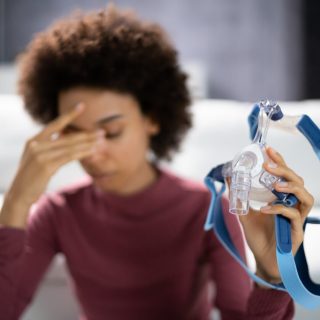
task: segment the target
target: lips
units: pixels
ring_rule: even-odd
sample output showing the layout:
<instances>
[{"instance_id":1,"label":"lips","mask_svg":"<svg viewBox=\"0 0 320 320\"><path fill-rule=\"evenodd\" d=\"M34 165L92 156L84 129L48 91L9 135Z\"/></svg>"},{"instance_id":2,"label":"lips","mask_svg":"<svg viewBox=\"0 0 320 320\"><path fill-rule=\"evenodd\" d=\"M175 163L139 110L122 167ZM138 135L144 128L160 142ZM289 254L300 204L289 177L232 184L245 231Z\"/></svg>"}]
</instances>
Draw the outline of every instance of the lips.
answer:
<instances>
[{"instance_id":1,"label":"lips","mask_svg":"<svg viewBox=\"0 0 320 320\"><path fill-rule=\"evenodd\" d=\"M112 173L93 173L95 174L90 173L91 177L96 178L100 178L104 177L111 176L114 174Z\"/></svg>"}]
</instances>

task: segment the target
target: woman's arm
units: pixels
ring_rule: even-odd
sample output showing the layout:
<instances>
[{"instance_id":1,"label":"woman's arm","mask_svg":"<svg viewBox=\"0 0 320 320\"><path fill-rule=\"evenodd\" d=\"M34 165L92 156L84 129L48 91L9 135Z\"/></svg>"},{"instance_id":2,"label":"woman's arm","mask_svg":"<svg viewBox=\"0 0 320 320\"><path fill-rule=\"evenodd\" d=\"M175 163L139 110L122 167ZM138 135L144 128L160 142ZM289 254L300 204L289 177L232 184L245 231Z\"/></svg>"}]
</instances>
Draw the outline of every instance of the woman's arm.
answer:
<instances>
[{"instance_id":1,"label":"woman's arm","mask_svg":"<svg viewBox=\"0 0 320 320\"><path fill-rule=\"evenodd\" d=\"M1 298L0 307L0 311L1 319L12 320L17 320L30 302L34 293L53 257L58 251L58 246L53 225L51 209L47 199L43 196L38 202L35 210L29 215L27 226L25 229L8 226L0 225L0 294Z\"/></svg>"}]
</instances>

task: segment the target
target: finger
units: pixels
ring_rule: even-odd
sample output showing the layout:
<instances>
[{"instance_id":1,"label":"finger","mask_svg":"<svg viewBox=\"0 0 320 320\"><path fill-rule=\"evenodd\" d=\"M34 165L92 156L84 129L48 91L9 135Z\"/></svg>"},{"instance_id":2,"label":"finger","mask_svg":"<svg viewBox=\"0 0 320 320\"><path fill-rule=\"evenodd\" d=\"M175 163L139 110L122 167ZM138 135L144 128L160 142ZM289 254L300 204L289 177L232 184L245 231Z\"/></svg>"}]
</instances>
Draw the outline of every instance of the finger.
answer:
<instances>
[{"instance_id":1,"label":"finger","mask_svg":"<svg viewBox=\"0 0 320 320\"><path fill-rule=\"evenodd\" d=\"M282 170L281 173L286 174L291 174L294 172L285 172L287 167L289 171L290 170L287 165L284 159L279 152L278 152L274 149L270 147L267 147L266 151L269 158L269 161L268 161L263 164L264 169L273 174L278 176L285 177L281 174L279 174L280 170ZM278 174L274 173L277 172Z\"/></svg>"},{"instance_id":2,"label":"finger","mask_svg":"<svg viewBox=\"0 0 320 320\"><path fill-rule=\"evenodd\" d=\"M304 184L304 180L291 169L289 167L285 166L279 166L273 163L270 164L270 162L266 162L263 164L263 168L270 173L275 176L284 178L286 181L290 181L294 182L303 186Z\"/></svg>"},{"instance_id":3,"label":"finger","mask_svg":"<svg viewBox=\"0 0 320 320\"><path fill-rule=\"evenodd\" d=\"M61 131L69 124L81 114L85 108L85 107L84 103L79 103L69 112L65 114L60 116L51 122L36 136L35 135L35 140L44 140L50 138L55 133L57 133Z\"/></svg>"},{"instance_id":4,"label":"finger","mask_svg":"<svg viewBox=\"0 0 320 320\"><path fill-rule=\"evenodd\" d=\"M68 146L71 146L75 144L79 144L87 142L92 143L97 142L101 140L104 140L105 131L101 129L94 132L86 133L77 133L69 134L58 139L54 141L45 141L41 142L34 140L30 143L30 147L36 152L42 152Z\"/></svg>"},{"instance_id":5,"label":"finger","mask_svg":"<svg viewBox=\"0 0 320 320\"><path fill-rule=\"evenodd\" d=\"M73 153L64 154L62 157L58 157L55 161L56 161L58 167L60 167L72 161L79 160L80 160L89 156L91 156L96 152L96 148L89 148L85 149L79 150L73 152Z\"/></svg>"},{"instance_id":6,"label":"finger","mask_svg":"<svg viewBox=\"0 0 320 320\"><path fill-rule=\"evenodd\" d=\"M284 166L287 166L285 161L281 154L274 149L270 147L267 147L266 151L268 156L273 160L276 164Z\"/></svg>"},{"instance_id":7,"label":"finger","mask_svg":"<svg viewBox=\"0 0 320 320\"><path fill-rule=\"evenodd\" d=\"M304 180L291 169L288 167L285 161L279 152L270 147L267 147L267 152L269 156L274 162L271 166L267 166L267 168L272 170L275 175L280 176L286 179L286 180L290 180L295 181L303 185L304 185Z\"/></svg>"},{"instance_id":8,"label":"finger","mask_svg":"<svg viewBox=\"0 0 320 320\"><path fill-rule=\"evenodd\" d=\"M54 161L59 158L67 157L71 156L79 151L88 150L95 151L97 148L97 142L83 142L85 143L80 143L70 146L65 146L61 148L57 149L53 149L48 152L44 154L40 154L39 157L40 159L41 157L41 161L45 163L47 162Z\"/></svg>"},{"instance_id":9,"label":"finger","mask_svg":"<svg viewBox=\"0 0 320 320\"><path fill-rule=\"evenodd\" d=\"M275 205L267 206L260 208L261 213L265 214L269 214L273 215L280 214L287 218L291 221L291 226L294 230L299 231L303 230L302 229L302 223L303 219L301 217L299 210L293 207L287 207L283 205L279 204Z\"/></svg>"},{"instance_id":10,"label":"finger","mask_svg":"<svg viewBox=\"0 0 320 320\"><path fill-rule=\"evenodd\" d=\"M301 217L306 218L314 204L314 199L312 195L300 184L299 184L295 182L280 182L274 185L276 191L294 194L296 196L300 203L301 211Z\"/></svg>"},{"instance_id":11,"label":"finger","mask_svg":"<svg viewBox=\"0 0 320 320\"><path fill-rule=\"evenodd\" d=\"M303 227L304 219L302 219L299 212L296 208L283 206L284 205L280 205L276 204L278 205L267 206L260 209L261 213L264 214L271 215L280 214L290 220L291 231L292 249L292 253L295 255L296 252L303 241L304 236Z\"/></svg>"},{"instance_id":12,"label":"finger","mask_svg":"<svg viewBox=\"0 0 320 320\"><path fill-rule=\"evenodd\" d=\"M74 160L79 160L85 157L91 156L95 153L97 148L93 144L87 143L82 145L78 145L70 151L70 148L66 148L63 150L53 150L47 154L43 154L37 157L37 162L43 166L50 173L54 172L58 169L65 164Z\"/></svg>"}]
</instances>

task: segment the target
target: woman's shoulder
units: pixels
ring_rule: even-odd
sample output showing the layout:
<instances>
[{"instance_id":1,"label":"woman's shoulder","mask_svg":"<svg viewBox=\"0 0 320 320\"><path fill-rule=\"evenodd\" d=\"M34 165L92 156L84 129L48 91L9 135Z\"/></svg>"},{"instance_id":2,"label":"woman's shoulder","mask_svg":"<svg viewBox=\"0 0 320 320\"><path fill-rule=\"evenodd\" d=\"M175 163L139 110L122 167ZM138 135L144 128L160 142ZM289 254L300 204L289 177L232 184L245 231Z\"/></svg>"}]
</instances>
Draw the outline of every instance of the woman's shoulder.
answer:
<instances>
[{"instance_id":1,"label":"woman's shoulder","mask_svg":"<svg viewBox=\"0 0 320 320\"><path fill-rule=\"evenodd\" d=\"M188 190L202 192L206 192L207 190L206 186L205 186L204 182L198 179L192 178L182 174L174 172L174 171L168 168L160 168L161 174L162 174L166 176L169 181L170 179L172 183L173 182L178 186L183 189Z\"/></svg>"},{"instance_id":2,"label":"woman's shoulder","mask_svg":"<svg viewBox=\"0 0 320 320\"><path fill-rule=\"evenodd\" d=\"M65 186L59 188L53 191L48 192L42 195L40 199L33 205L39 208L43 206L62 209L73 203L79 203L80 199L84 199L86 194L89 194L92 187L92 180L86 176Z\"/></svg>"},{"instance_id":3,"label":"woman's shoulder","mask_svg":"<svg viewBox=\"0 0 320 320\"><path fill-rule=\"evenodd\" d=\"M166 168L167 169L162 169L162 173L165 177L165 182L164 187L167 188L168 192L173 193L180 194L186 197L198 198L204 201L208 202L210 198L210 193L204 183L200 180L184 176L180 174L174 172Z\"/></svg>"}]
</instances>

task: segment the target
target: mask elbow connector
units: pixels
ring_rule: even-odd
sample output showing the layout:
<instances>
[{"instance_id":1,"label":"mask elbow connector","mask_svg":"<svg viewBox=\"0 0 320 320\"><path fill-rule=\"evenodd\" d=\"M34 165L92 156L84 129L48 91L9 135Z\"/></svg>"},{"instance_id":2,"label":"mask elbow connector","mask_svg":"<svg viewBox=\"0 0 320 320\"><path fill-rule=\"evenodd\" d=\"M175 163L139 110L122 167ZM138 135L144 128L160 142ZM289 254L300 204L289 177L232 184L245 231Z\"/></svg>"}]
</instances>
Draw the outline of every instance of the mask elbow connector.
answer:
<instances>
[{"instance_id":1,"label":"mask elbow connector","mask_svg":"<svg viewBox=\"0 0 320 320\"><path fill-rule=\"evenodd\" d=\"M244 215L248 213L249 209L249 194L251 187L251 177L250 170L244 167L239 167L239 169L234 171L232 174L230 189L229 204L229 212L233 214Z\"/></svg>"}]
</instances>

